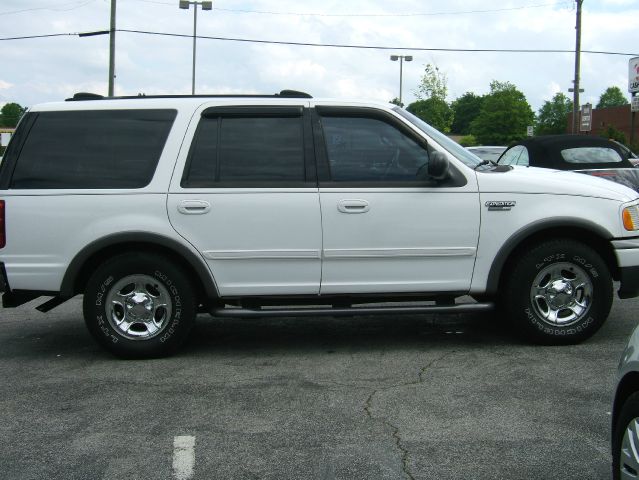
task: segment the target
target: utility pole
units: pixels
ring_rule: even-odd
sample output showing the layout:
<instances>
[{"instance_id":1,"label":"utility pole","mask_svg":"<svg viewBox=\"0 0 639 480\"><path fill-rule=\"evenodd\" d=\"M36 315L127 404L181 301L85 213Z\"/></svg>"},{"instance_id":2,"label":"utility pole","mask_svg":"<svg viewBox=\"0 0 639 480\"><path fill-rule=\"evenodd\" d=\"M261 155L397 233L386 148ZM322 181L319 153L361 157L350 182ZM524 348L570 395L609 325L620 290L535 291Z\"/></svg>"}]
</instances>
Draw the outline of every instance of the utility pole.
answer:
<instances>
[{"instance_id":1,"label":"utility pole","mask_svg":"<svg viewBox=\"0 0 639 480\"><path fill-rule=\"evenodd\" d=\"M115 61L115 44L116 22L116 0L111 0L111 6L110 29L109 33L110 37L109 48L109 69L108 92L109 97L114 97Z\"/></svg>"},{"instance_id":2,"label":"utility pole","mask_svg":"<svg viewBox=\"0 0 639 480\"><path fill-rule=\"evenodd\" d=\"M581 11L583 0L576 0L577 7L576 20L576 36L575 59L575 67L573 95L573 121L572 134L579 133L579 121L578 116L580 105L579 106L580 80L580 63L581 41Z\"/></svg>"}]
</instances>

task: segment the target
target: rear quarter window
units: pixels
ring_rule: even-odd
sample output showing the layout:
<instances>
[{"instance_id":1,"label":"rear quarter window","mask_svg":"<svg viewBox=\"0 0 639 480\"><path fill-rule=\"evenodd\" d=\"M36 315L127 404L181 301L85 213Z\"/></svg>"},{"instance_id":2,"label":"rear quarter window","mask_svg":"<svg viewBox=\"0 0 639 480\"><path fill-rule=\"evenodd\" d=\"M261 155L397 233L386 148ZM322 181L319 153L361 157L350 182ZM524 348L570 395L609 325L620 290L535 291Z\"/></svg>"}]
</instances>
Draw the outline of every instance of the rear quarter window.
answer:
<instances>
[{"instance_id":1,"label":"rear quarter window","mask_svg":"<svg viewBox=\"0 0 639 480\"><path fill-rule=\"evenodd\" d=\"M105 189L142 188L150 183L176 114L176 110L118 110L43 112L38 113L21 150L12 176L10 189Z\"/></svg>"},{"instance_id":2,"label":"rear quarter window","mask_svg":"<svg viewBox=\"0 0 639 480\"><path fill-rule=\"evenodd\" d=\"M561 151L561 155L564 160L569 163L585 164L592 163L617 163L622 162L622 158L617 151L611 148L601 147L581 147L577 148L565 149Z\"/></svg>"}]
</instances>

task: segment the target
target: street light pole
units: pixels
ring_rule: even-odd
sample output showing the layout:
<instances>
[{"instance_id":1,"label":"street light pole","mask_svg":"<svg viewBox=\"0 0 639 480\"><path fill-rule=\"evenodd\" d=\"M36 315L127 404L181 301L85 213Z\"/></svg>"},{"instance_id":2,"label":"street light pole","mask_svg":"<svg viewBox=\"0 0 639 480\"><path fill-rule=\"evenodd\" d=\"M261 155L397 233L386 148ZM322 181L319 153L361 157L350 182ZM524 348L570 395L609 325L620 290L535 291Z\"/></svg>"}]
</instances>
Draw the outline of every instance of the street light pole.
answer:
<instances>
[{"instance_id":1,"label":"street light pole","mask_svg":"<svg viewBox=\"0 0 639 480\"><path fill-rule=\"evenodd\" d=\"M196 41L197 19L197 3L194 7L194 18L193 41L193 47L192 70L192 95L196 94L195 93L195 76L196 54Z\"/></svg>"},{"instance_id":2,"label":"street light pole","mask_svg":"<svg viewBox=\"0 0 639 480\"><path fill-rule=\"evenodd\" d=\"M403 78L403 62L404 60L408 62L412 61L413 57L411 56L393 55L390 56L391 61L395 61L399 60L400 62L400 81L399 98L399 102L402 107L403 105L402 100Z\"/></svg>"},{"instance_id":3,"label":"street light pole","mask_svg":"<svg viewBox=\"0 0 639 480\"><path fill-rule=\"evenodd\" d=\"M192 72L192 95L196 94L195 93L195 72L196 60L197 20L197 8L199 4L203 10L212 10L212 1L199 1L179 0L179 9L189 9L190 5L194 5L194 16L193 39L193 49Z\"/></svg>"},{"instance_id":4,"label":"street light pole","mask_svg":"<svg viewBox=\"0 0 639 480\"><path fill-rule=\"evenodd\" d=\"M109 36L110 34L109 51L109 68L108 91L108 96L113 98L114 94L115 64L115 43L116 21L116 0L111 0L111 6L110 27Z\"/></svg>"}]
</instances>

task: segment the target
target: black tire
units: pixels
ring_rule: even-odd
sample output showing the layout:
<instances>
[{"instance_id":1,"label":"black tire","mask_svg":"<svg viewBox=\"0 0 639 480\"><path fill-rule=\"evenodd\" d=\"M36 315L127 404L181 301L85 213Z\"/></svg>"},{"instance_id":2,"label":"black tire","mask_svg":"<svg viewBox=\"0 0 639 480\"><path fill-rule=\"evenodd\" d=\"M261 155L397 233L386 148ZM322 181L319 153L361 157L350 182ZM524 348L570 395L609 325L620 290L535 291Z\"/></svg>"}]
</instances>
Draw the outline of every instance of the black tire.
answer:
<instances>
[{"instance_id":1,"label":"black tire","mask_svg":"<svg viewBox=\"0 0 639 480\"><path fill-rule=\"evenodd\" d=\"M197 304L192 285L183 269L165 257L157 254L136 252L119 255L108 260L98 267L87 283L83 301L84 316L87 327L98 343L114 355L125 358L154 358L169 355L184 343L195 321Z\"/></svg>"},{"instance_id":2,"label":"black tire","mask_svg":"<svg viewBox=\"0 0 639 480\"><path fill-rule=\"evenodd\" d=\"M622 449L624 436L632 421L639 418L639 392L636 392L628 397L628 398L622 406L613 429L612 438L612 454L613 458L612 465L612 476L613 480L619 480L623 478L636 478L639 461L633 454L632 450L628 451L629 457L623 454ZM622 467L625 472L630 474L623 477L621 476ZM634 469L635 475L632 475Z\"/></svg>"},{"instance_id":3,"label":"black tire","mask_svg":"<svg viewBox=\"0 0 639 480\"><path fill-rule=\"evenodd\" d=\"M520 254L502 283L501 299L505 320L521 335L527 340L536 343L550 345L561 345L578 343L590 337L603 325L611 308L613 296L611 275L604 261L593 249L579 242L568 239L549 240Z\"/></svg>"}]
</instances>

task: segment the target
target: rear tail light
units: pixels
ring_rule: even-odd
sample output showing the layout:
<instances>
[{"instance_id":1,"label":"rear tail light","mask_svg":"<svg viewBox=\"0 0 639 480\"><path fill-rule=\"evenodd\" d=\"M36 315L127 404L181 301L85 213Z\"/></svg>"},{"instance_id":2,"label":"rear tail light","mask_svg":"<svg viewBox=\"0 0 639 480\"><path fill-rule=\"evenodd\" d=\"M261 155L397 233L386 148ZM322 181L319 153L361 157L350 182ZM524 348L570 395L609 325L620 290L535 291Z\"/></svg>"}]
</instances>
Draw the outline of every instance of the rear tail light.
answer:
<instances>
[{"instance_id":1,"label":"rear tail light","mask_svg":"<svg viewBox=\"0 0 639 480\"><path fill-rule=\"evenodd\" d=\"M1 248L5 247L6 243L6 237L5 214L5 202L4 200L0 200L0 248Z\"/></svg>"}]
</instances>

